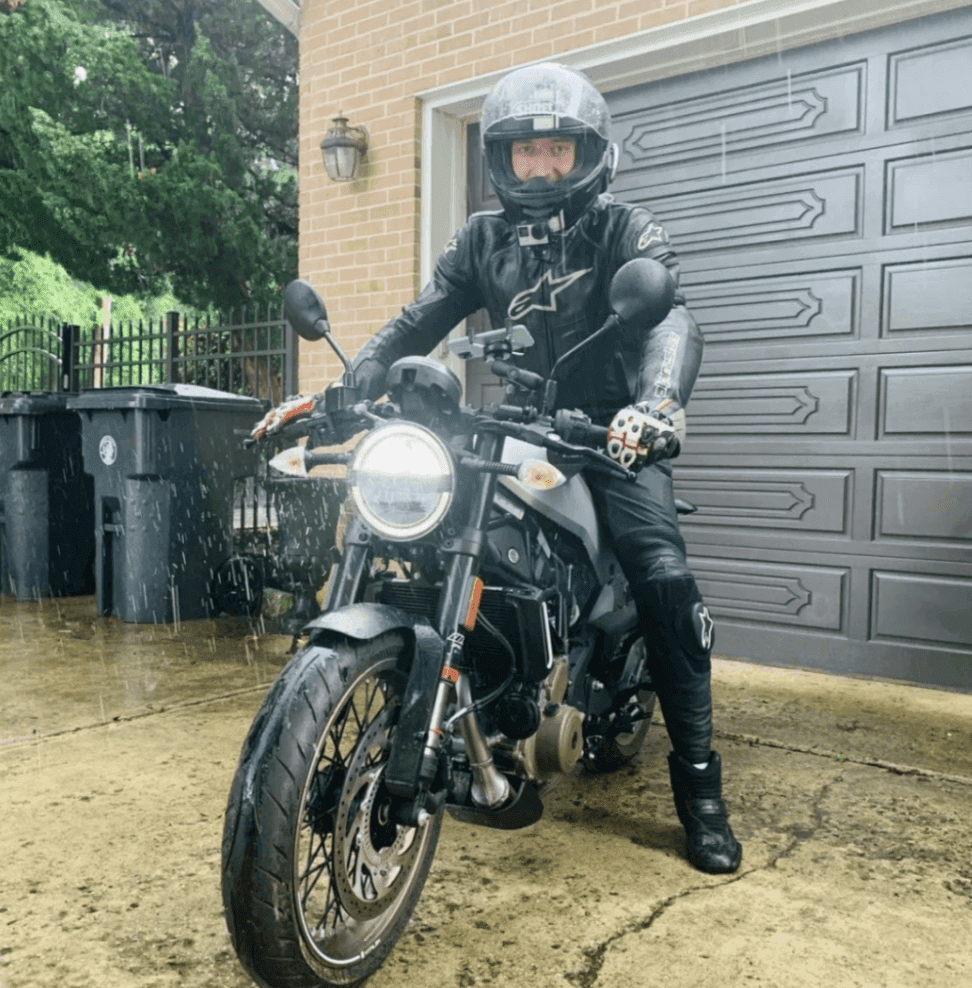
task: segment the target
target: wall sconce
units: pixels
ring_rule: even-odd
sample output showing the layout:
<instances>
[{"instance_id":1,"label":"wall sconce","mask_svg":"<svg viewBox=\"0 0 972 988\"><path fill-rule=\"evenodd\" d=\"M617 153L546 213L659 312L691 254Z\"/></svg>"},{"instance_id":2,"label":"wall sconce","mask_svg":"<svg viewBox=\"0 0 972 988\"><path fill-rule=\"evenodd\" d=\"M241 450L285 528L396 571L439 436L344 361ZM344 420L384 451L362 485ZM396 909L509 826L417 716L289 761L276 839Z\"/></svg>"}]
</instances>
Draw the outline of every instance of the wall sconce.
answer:
<instances>
[{"instance_id":1,"label":"wall sconce","mask_svg":"<svg viewBox=\"0 0 972 988\"><path fill-rule=\"evenodd\" d=\"M350 182L356 178L359 166L368 149L368 134L365 127L349 127L347 118L340 115L333 119L334 126L330 129L321 144L325 168L330 179L336 182Z\"/></svg>"}]
</instances>

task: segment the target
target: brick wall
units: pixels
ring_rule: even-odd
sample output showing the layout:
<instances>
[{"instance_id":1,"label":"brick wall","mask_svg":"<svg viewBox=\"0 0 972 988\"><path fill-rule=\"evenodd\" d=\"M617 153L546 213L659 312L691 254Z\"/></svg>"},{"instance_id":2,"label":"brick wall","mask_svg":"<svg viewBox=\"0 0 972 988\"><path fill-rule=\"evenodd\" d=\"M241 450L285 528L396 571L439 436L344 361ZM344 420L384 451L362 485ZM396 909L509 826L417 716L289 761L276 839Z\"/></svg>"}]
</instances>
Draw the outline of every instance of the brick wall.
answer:
<instances>
[{"instance_id":1,"label":"brick wall","mask_svg":"<svg viewBox=\"0 0 972 988\"><path fill-rule=\"evenodd\" d=\"M421 106L414 93L527 63L734 5L743 0L393 0L302 0L300 122L300 273L323 293L337 338L352 355L419 290L419 245ZM358 181L346 184L331 183L325 175L319 144L339 110L354 124L368 127L372 147ZM338 376L341 367L325 343L302 345L299 372L302 391L318 391Z\"/></svg>"}]
</instances>

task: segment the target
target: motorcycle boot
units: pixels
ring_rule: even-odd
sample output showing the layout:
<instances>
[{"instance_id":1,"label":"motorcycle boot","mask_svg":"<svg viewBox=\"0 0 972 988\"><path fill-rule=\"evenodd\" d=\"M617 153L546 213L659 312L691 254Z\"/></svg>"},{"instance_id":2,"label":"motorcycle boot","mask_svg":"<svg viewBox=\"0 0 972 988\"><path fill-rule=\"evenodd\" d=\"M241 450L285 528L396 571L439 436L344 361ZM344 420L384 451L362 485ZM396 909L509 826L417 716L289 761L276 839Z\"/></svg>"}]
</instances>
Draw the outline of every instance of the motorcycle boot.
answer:
<instances>
[{"instance_id":1,"label":"motorcycle boot","mask_svg":"<svg viewBox=\"0 0 972 988\"><path fill-rule=\"evenodd\" d=\"M648 567L652 580L632 586L647 644L649 670L674 750L669 757L670 776L676 811L687 836L687 857L691 864L704 872L719 873L736 871L741 861L742 849L728 825L728 810L721 791L721 758L711 750L712 708L710 680L713 625L692 575L676 552L657 553Z\"/></svg>"},{"instance_id":2,"label":"motorcycle boot","mask_svg":"<svg viewBox=\"0 0 972 988\"><path fill-rule=\"evenodd\" d=\"M686 832L688 861L697 869L710 873L730 873L738 870L742 857L742 847L733 834L728 822L729 811L721 793L721 760L718 752L712 751L704 768L699 768L672 751L668 758L670 776L677 814Z\"/></svg>"}]
</instances>

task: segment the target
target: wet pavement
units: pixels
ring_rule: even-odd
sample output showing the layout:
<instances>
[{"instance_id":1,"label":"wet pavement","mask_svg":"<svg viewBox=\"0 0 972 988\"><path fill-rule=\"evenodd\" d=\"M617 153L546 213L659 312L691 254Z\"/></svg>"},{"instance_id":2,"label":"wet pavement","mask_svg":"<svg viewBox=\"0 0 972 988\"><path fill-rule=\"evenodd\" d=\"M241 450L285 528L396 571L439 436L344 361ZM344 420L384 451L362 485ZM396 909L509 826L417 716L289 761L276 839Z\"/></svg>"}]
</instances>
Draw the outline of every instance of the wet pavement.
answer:
<instances>
[{"instance_id":1,"label":"wet pavement","mask_svg":"<svg viewBox=\"0 0 972 988\"><path fill-rule=\"evenodd\" d=\"M668 786L664 727L656 724L637 762L611 777L571 777L549 796L539 824L511 834L468 827L447 818L435 865L412 922L383 969L367 983L375 988L412 984L601 988L735 986L954 986L972 982L972 695L714 660L716 725L734 828L746 851L736 876L705 876L687 865ZM141 627L95 616L91 597L27 603L0 602L0 988L137 988L172 985L243 988L251 984L232 953L222 917L219 890L219 848L225 800L243 737L267 688L288 657L289 638L235 618Z\"/></svg>"}]
</instances>

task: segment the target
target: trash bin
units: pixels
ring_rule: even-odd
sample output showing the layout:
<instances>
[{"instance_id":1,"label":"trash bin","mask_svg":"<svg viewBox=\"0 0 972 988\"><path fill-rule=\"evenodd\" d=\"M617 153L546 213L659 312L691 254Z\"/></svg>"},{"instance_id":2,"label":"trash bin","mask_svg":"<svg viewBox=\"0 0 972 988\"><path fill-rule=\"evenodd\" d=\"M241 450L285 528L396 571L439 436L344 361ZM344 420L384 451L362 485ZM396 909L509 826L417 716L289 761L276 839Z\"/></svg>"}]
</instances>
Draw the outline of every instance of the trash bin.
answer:
<instances>
[{"instance_id":1,"label":"trash bin","mask_svg":"<svg viewBox=\"0 0 972 988\"><path fill-rule=\"evenodd\" d=\"M76 414L66 409L66 395L42 392L0 394L0 593L22 600L44 597L88 594L94 592L93 563L94 557L93 482L82 470L80 423Z\"/></svg>"},{"instance_id":2,"label":"trash bin","mask_svg":"<svg viewBox=\"0 0 972 988\"><path fill-rule=\"evenodd\" d=\"M295 602L283 629L295 634L320 611L315 596L327 579L332 564L338 523L347 493L346 481L335 478L298 478L285 477L269 479L266 488L276 509L278 532L278 546L264 581L269 585L292 594Z\"/></svg>"},{"instance_id":3,"label":"trash bin","mask_svg":"<svg viewBox=\"0 0 972 988\"><path fill-rule=\"evenodd\" d=\"M232 504L234 479L258 472L257 448L244 449L242 441L265 410L262 401L188 384L91 389L69 398L68 407L80 414L84 468L94 479L96 606L99 614L113 614L128 622L165 622L203 618L213 613L212 586L215 571L233 552Z\"/></svg>"}]
</instances>

